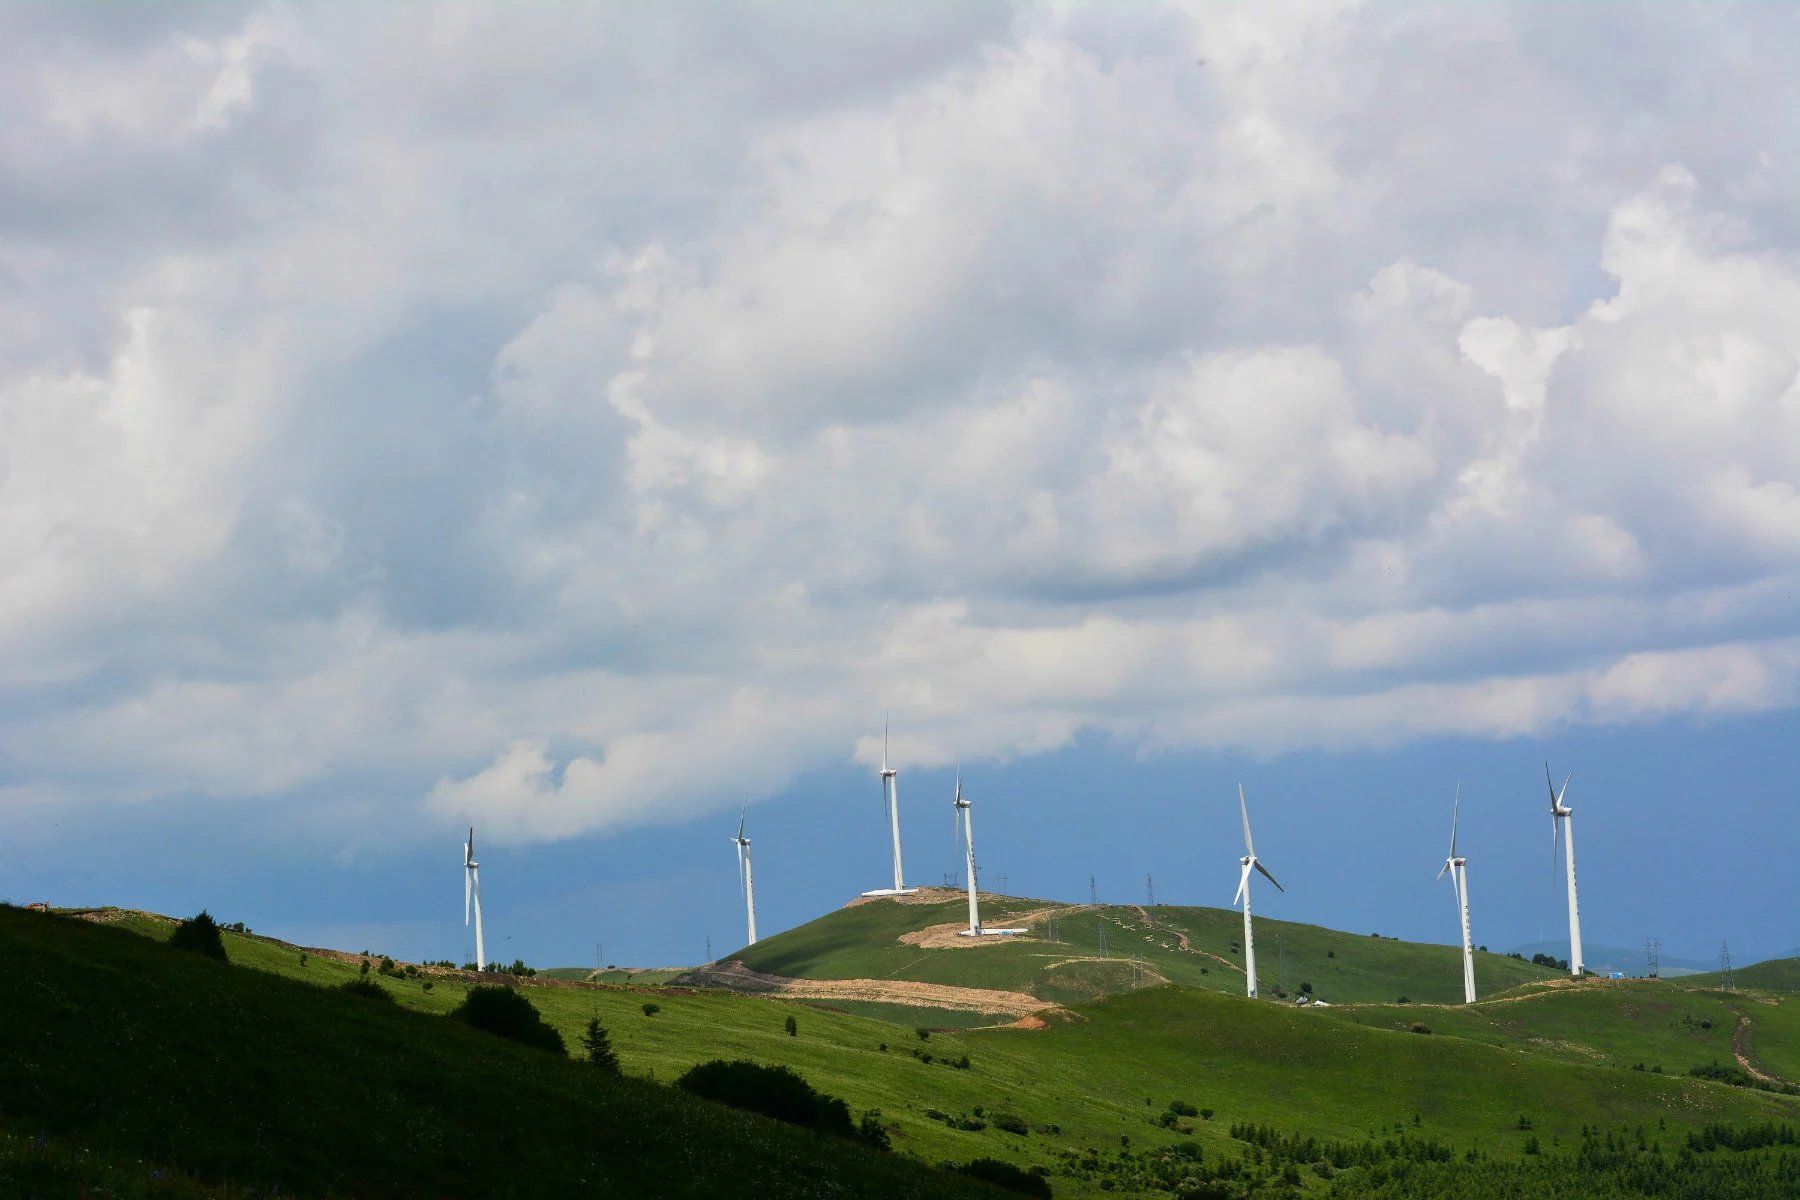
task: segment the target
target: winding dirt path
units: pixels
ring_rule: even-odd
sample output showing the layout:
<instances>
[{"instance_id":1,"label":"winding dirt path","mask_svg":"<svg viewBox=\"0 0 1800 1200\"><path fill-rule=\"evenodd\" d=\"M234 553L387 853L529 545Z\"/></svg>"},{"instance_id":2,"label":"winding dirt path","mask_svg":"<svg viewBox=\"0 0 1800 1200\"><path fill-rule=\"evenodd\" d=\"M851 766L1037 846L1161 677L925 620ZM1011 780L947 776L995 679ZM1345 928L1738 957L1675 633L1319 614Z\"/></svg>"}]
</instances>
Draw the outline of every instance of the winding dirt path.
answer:
<instances>
[{"instance_id":1,"label":"winding dirt path","mask_svg":"<svg viewBox=\"0 0 1800 1200\"><path fill-rule=\"evenodd\" d=\"M1749 1074L1762 1081L1777 1086L1791 1086L1790 1081L1769 1073L1759 1067L1753 1059L1753 1023L1747 1014L1740 1012L1731 1036L1731 1046L1734 1057L1740 1067Z\"/></svg>"},{"instance_id":2,"label":"winding dirt path","mask_svg":"<svg viewBox=\"0 0 1800 1200\"><path fill-rule=\"evenodd\" d=\"M1243 966L1214 953L1196 949L1191 945L1188 935L1182 930L1172 925L1159 924L1152 919L1144 906L1131 906L1148 928L1164 930L1174 936L1181 950L1207 958L1241 974L1244 970Z\"/></svg>"}]
</instances>

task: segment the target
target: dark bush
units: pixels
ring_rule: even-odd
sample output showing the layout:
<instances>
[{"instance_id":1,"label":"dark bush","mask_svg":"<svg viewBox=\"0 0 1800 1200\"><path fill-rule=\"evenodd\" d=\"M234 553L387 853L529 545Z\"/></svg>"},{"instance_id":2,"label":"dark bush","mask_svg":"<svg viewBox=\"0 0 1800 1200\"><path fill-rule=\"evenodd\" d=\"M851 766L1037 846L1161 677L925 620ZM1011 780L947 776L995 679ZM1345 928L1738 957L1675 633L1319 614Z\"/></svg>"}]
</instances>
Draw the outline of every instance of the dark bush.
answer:
<instances>
[{"instance_id":1,"label":"dark bush","mask_svg":"<svg viewBox=\"0 0 1800 1200\"><path fill-rule=\"evenodd\" d=\"M1022 1117L1016 1114L1008 1112L993 1112L988 1115L989 1122L997 1129L1021 1136L1029 1135L1029 1127Z\"/></svg>"},{"instance_id":2,"label":"dark bush","mask_svg":"<svg viewBox=\"0 0 1800 1200\"><path fill-rule=\"evenodd\" d=\"M1426 1024L1419 1022L1415 1022L1410 1025L1410 1029L1411 1033L1429 1035L1433 1031Z\"/></svg>"},{"instance_id":3,"label":"dark bush","mask_svg":"<svg viewBox=\"0 0 1800 1200\"><path fill-rule=\"evenodd\" d=\"M1048 1199L1053 1195L1050 1185L1046 1179L1008 1163L988 1158L980 1158L966 1164L949 1166L951 1170L1017 1194Z\"/></svg>"},{"instance_id":4,"label":"dark bush","mask_svg":"<svg viewBox=\"0 0 1800 1200\"><path fill-rule=\"evenodd\" d=\"M793 1015L789 1015L785 1018L784 1025L785 1032L791 1037L797 1036L797 1020Z\"/></svg>"},{"instance_id":5,"label":"dark bush","mask_svg":"<svg viewBox=\"0 0 1800 1200\"><path fill-rule=\"evenodd\" d=\"M597 1018L592 1018L588 1023L582 1039L582 1043L588 1062L596 1067L614 1074L620 1073L620 1064L616 1053L611 1046L609 1035Z\"/></svg>"},{"instance_id":6,"label":"dark bush","mask_svg":"<svg viewBox=\"0 0 1800 1200\"><path fill-rule=\"evenodd\" d=\"M391 993L373 981L360 977L340 985L340 990L351 995L392 1004L394 999Z\"/></svg>"},{"instance_id":7,"label":"dark bush","mask_svg":"<svg viewBox=\"0 0 1800 1200\"><path fill-rule=\"evenodd\" d=\"M926 1027L916 1027L915 1031L917 1036L921 1040L928 1040L931 1033L930 1029Z\"/></svg>"},{"instance_id":8,"label":"dark bush","mask_svg":"<svg viewBox=\"0 0 1800 1200\"><path fill-rule=\"evenodd\" d=\"M841 1100L815 1091L799 1074L784 1066L769 1067L743 1060L728 1061L716 1059L691 1068L677 1080L675 1085L692 1094L791 1124L846 1138L857 1136L846 1104Z\"/></svg>"},{"instance_id":9,"label":"dark bush","mask_svg":"<svg viewBox=\"0 0 1800 1200\"><path fill-rule=\"evenodd\" d=\"M469 990L462 1004L450 1014L452 1018L494 1035L558 1054L566 1053L564 1042L557 1031L544 1022L534 1006L518 992L503 986L475 986Z\"/></svg>"},{"instance_id":10,"label":"dark bush","mask_svg":"<svg viewBox=\"0 0 1800 1200\"><path fill-rule=\"evenodd\" d=\"M857 1123L857 1138L872 1148L883 1151L890 1149L891 1141L888 1126L882 1121L880 1110L869 1110L864 1113Z\"/></svg>"},{"instance_id":11,"label":"dark bush","mask_svg":"<svg viewBox=\"0 0 1800 1200\"><path fill-rule=\"evenodd\" d=\"M229 961L223 945L218 925L206 910L202 910L198 915L180 922L168 941L168 945L177 949L194 952L222 961Z\"/></svg>"},{"instance_id":12,"label":"dark bush","mask_svg":"<svg viewBox=\"0 0 1800 1200\"><path fill-rule=\"evenodd\" d=\"M1190 1103L1179 1099L1170 1101L1167 1107L1170 1112L1178 1116L1192 1117L1198 1115L1198 1109Z\"/></svg>"},{"instance_id":13,"label":"dark bush","mask_svg":"<svg viewBox=\"0 0 1800 1200\"><path fill-rule=\"evenodd\" d=\"M653 1016L660 1012L660 1006L653 1002L646 1002L641 1006L643 1014L647 1017Z\"/></svg>"}]
</instances>

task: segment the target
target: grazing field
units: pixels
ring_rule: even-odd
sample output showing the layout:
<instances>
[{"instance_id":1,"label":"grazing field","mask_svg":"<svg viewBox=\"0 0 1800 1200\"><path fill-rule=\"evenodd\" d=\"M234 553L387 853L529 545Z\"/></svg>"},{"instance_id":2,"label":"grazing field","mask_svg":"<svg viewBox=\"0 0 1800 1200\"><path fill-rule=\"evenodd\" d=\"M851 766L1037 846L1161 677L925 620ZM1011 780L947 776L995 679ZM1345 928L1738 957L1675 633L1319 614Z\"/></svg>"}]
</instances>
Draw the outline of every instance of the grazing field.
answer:
<instances>
[{"instance_id":1,"label":"grazing field","mask_svg":"<svg viewBox=\"0 0 1800 1200\"><path fill-rule=\"evenodd\" d=\"M710 1057L744 1058L788 1066L859 1113L878 1109L898 1152L932 1162L990 1157L1050 1171L1059 1195L1156 1194L1157 1171L1203 1169L1274 1169L1275 1152L1245 1144L1246 1126L1353 1147L1382 1143L1516 1164L1533 1141L1570 1150L1579 1129L1644 1130L1651 1141L1669 1145L1711 1123L1800 1122L1800 1099L1688 1077L1685 1068L1732 1054L1731 1023L1740 1008L1756 1016L1756 1051L1765 1064L1787 1062L1800 1044L1787 1007L1743 992L1724 995L1654 984L1543 984L1470 1008L1414 1004L1303 1008L1187 986L1154 985L1080 1004L1027 1027L917 1031L914 1010L857 1005L857 1012L828 1011L790 1000L706 990L583 985L540 978L521 982L523 991L572 1046L590 1016L606 1025L627 1073L664 1082ZM327 955L252 936L224 935L233 962L327 988L361 976L361 955ZM382 976L378 956L368 973L404 1007L441 1015L459 1003L469 981L458 973ZM172 923L138 914L96 914L154 938L167 937ZM858 976L876 965L840 941L836 952ZM1325 1189L1326 1179L1309 1173L1303 1186ZM1340 1173L1329 1186L1351 1186Z\"/></svg>"}]
</instances>

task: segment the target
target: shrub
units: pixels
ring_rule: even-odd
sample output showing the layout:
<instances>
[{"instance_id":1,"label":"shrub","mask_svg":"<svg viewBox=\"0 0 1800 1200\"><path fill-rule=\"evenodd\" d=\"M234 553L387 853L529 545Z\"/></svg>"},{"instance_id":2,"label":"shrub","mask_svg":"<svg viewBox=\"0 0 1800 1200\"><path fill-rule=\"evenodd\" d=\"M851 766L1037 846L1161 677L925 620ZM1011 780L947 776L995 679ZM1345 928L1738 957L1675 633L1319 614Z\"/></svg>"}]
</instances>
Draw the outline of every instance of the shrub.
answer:
<instances>
[{"instance_id":1,"label":"shrub","mask_svg":"<svg viewBox=\"0 0 1800 1200\"><path fill-rule=\"evenodd\" d=\"M303 953L299 957L299 966L304 969L308 966L309 956Z\"/></svg>"},{"instance_id":2,"label":"shrub","mask_svg":"<svg viewBox=\"0 0 1800 1200\"><path fill-rule=\"evenodd\" d=\"M1028 1135L1029 1127L1022 1117L1016 1114L1007 1112L995 1112L988 1115L988 1120L996 1129L1022 1136Z\"/></svg>"},{"instance_id":3,"label":"shrub","mask_svg":"<svg viewBox=\"0 0 1800 1200\"><path fill-rule=\"evenodd\" d=\"M1192 1117L1198 1115L1198 1110L1190 1103L1179 1099L1170 1101L1167 1107L1170 1112L1178 1116Z\"/></svg>"},{"instance_id":4,"label":"shrub","mask_svg":"<svg viewBox=\"0 0 1800 1200\"><path fill-rule=\"evenodd\" d=\"M1017 1194L1048 1200L1053 1195L1048 1180L1008 1163L988 1158L980 1158L963 1165L948 1164L950 1170Z\"/></svg>"},{"instance_id":5,"label":"shrub","mask_svg":"<svg viewBox=\"0 0 1800 1200\"><path fill-rule=\"evenodd\" d=\"M582 1044L588 1063L613 1074L620 1074L620 1064L617 1056L611 1045L608 1033L596 1018L590 1018L582 1038Z\"/></svg>"},{"instance_id":6,"label":"shrub","mask_svg":"<svg viewBox=\"0 0 1800 1200\"><path fill-rule=\"evenodd\" d=\"M660 1006L653 1002L645 1002L641 1007L643 1014L647 1017L652 1017L661 1011Z\"/></svg>"},{"instance_id":7,"label":"shrub","mask_svg":"<svg viewBox=\"0 0 1800 1200\"><path fill-rule=\"evenodd\" d=\"M363 958L360 963L359 975L366 976L370 970L370 963L367 958Z\"/></svg>"},{"instance_id":8,"label":"shrub","mask_svg":"<svg viewBox=\"0 0 1800 1200\"><path fill-rule=\"evenodd\" d=\"M928 1040L931 1033L930 1029L926 1027L917 1027L915 1030L917 1037L921 1040Z\"/></svg>"},{"instance_id":9,"label":"shrub","mask_svg":"<svg viewBox=\"0 0 1800 1200\"><path fill-rule=\"evenodd\" d=\"M1410 1030L1412 1033L1429 1035L1432 1031L1428 1026L1420 1022L1415 1022L1410 1025Z\"/></svg>"},{"instance_id":10,"label":"shrub","mask_svg":"<svg viewBox=\"0 0 1800 1200\"><path fill-rule=\"evenodd\" d=\"M351 995L392 1004L394 999L391 993L373 981L360 977L340 985L340 990Z\"/></svg>"},{"instance_id":11,"label":"shrub","mask_svg":"<svg viewBox=\"0 0 1800 1200\"><path fill-rule=\"evenodd\" d=\"M434 981L427 979L422 984L422 990L428 992L432 990L434 986Z\"/></svg>"},{"instance_id":12,"label":"shrub","mask_svg":"<svg viewBox=\"0 0 1800 1200\"><path fill-rule=\"evenodd\" d=\"M799 1074L784 1066L766 1066L743 1060L728 1061L715 1059L690 1068L675 1084L689 1093L785 1122L841 1137L856 1137L847 1106L842 1100L815 1091Z\"/></svg>"},{"instance_id":13,"label":"shrub","mask_svg":"<svg viewBox=\"0 0 1800 1200\"><path fill-rule=\"evenodd\" d=\"M384 955L381 959L378 969L379 973L386 975L393 975L396 971L396 966L395 962L391 957Z\"/></svg>"},{"instance_id":14,"label":"shrub","mask_svg":"<svg viewBox=\"0 0 1800 1200\"><path fill-rule=\"evenodd\" d=\"M546 1024L529 1000L507 986L477 986L470 989L461 1005L450 1014L452 1018L488 1033L557 1054L566 1054L564 1042L556 1030Z\"/></svg>"},{"instance_id":15,"label":"shrub","mask_svg":"<svg viewBox=\"0 0 1800 1200\"><path fill-rule=\"evenodd\" d=\"M217 924L207 911L203 910L194 917L181 921L169 938L168 945L177 949L194 952L223 962L228 960Z\"/></svg>"},{"instance_id":16,"label":"shrub","mask_svg":"<svg viewBox=\"0 0 1800 1200\"><path fill-rule=\"evenodd\" d=\"M1310 982L1302 982L1300 986L1300 993L1310 996L1313 992L1313 988Z\"/></svg>"},{"instance_id":17,"label":"shrub","mask_svg":"<svg viewBox=\"0 0 1800 1200\"><path fill-rule=\"evenodd\" d=\"M888 1128L881 1119L880 1110L868 1110L859 1119L856 1131L857 1139L877 1150L888 1150L892 1144Z\"/></svg>"},{"instance_id":18,"label":"shrub","mask_svg":"<svg viewBox=\"0 0 1800 1200\"><path fill-rule=\"evenodd\" d=\"M1398 997L1396 1003L1403 1005L1411 1003L1408 996L1403 995Z\"/></svg>"},{"instance_id":19,"label":"shrub","mask_svg":"<svg viewBox=\"0 0 1800 1200\"><path fill-rule=\"evenodd\" d=\"M784 1029L788 1036L793 1037L797 1037L797 1020L793 1015L789 1015L785 1018L784 1025Z\"/></svg>"},{"instance_id":20,"label":"shrub","mask_svg":"<svg viewBox=\"0 0 1800 1200\"><path fill-rule=\"evenodd\" d=\"M1211 1120L1214 1114L1214 1110L1210 1108L1202 1108L1199 1114L1203 1120Z\"/></svg>"}]
</instances>

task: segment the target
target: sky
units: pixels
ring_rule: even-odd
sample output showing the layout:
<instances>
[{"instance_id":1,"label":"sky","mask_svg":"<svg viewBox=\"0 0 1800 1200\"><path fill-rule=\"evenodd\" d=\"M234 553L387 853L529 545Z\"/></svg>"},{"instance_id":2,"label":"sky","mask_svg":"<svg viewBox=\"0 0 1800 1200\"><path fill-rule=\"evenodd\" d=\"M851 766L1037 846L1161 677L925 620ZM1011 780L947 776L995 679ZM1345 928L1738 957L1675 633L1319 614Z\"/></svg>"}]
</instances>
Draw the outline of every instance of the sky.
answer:
<instances>
[{"instance_id":1,"label":"sky","mask_svg":"<svg viewBox=\"0 0 1800 1200\"><path fill-rule=\"evenodd\" d=\"M685 964L743 941L731 832L748 802L763 933L809 920L884 879L879 730L890 716L913 881L954 870L947 803L958 766L974 799L982 869L1013 893L1108 900L1227 904L1236 880L1236 785L1250 796L1261 855L1289 889L1257 893L1267 915L1449 943L1457 928L1441 864L1459 785L1476 940L1499 948L1561 936L1542 771L1572 772L1587 941L1746 961L1800 947L1792 864L1800 854L1800 208L1800 11L1788 6L1272 4L66 5L0 1L0 895L214 914L309 943L462 960L461 836L477 826L492 958Z\"/></svg>"}]
</instances>

